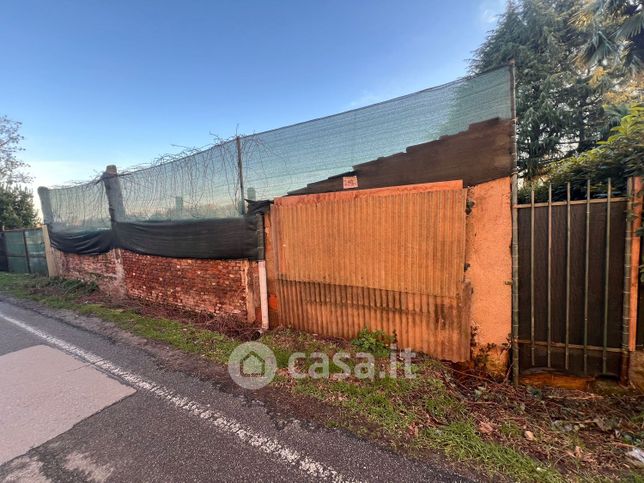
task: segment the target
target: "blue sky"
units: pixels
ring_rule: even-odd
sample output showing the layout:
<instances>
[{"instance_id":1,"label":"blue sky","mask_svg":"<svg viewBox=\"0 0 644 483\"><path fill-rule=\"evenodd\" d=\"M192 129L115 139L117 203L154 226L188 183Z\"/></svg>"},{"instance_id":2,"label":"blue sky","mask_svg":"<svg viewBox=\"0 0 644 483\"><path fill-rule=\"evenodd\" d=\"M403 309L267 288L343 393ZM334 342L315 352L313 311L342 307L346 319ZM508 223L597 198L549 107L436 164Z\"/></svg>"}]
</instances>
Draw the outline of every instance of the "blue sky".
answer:
<instances>
[{"instance_id":1,"label":"blue sky","mask_svg":"<svg viewBox=\"0 0 644 483\"><path fill-rule=\"evenodd\" d=\"M496 15L502 11L505 0L464 0L457 2L430 0L209 1L75 0L3 0L0 9L0 43L3 47L0 81L0 114L23 123L24 147L22 158L30 164L35 185L57 185L72 180L89 179L108 164L126 167L151 161L160 154L179 151L176 146L202 146L213 141L211 132L223 138L239 133L248 134L358 107L449 81L466 74L468 58L495 23Z\"/></svg>"}]
</instances>

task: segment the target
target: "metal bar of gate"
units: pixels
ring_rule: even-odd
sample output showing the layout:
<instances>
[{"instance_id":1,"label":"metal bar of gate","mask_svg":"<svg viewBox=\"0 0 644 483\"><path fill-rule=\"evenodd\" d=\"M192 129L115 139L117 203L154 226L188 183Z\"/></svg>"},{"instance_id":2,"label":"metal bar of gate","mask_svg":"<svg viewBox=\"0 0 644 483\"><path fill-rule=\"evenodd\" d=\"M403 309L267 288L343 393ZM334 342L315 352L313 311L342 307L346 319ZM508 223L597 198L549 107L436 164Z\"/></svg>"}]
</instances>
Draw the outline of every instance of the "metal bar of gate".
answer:
<instances>
[{"instance_id":1,"label":"metal bar of gate","mask_svg":"<svg viewBox=\"0 0 644 483\"><path fill-rule=\"evenodd\" d=\"M567 219L566 226L566 284L565 319L565 369L569 370L569 343L570 321L570 284L571 268L570 264L571 254L571 207L570 203L571 193L571 189L570 182L568 182L566 188L566 199L567 203L566 208L566 215Z\"/></svg>"},{"instance_id":2,"label":"metal bar of gate","mask_svg":"<svg viewBox=\"0 0 644 483\"><path fill-rule=\"evenodd\" d=\"M531 218L530 237L530 326L531 348L531 365L535 366L535 306L534 301L535 289L534 270L535 252L534 248L535 238L535 206L534 199L535 195L534 190L534 186L531 189L531 209L530 214Z\"/></svg>"},{"instance_id":3,"label":"metal bar of gate","mask_svg":"<svg viewBox=\"0 0 644 483\"><path fill-rule=\"evenodd\" d=\"M547 251L548 249L547 258L547 367L551 368L551 345L552 335L551 331L552 325L552 306L551 302L552 286L552 259L552 185L549 183L548 194L548 232Z\"/></svg>"},{"instance_id":4,"label":"metal bar of gate","mask_svg":"<svg viewBox=\"0 0 644 483\"><path fill-rule=\"evenodd\" d=\"M585 250L584 283L584 318L583 341L583 345L584 349L583 354L583 366L584 374L587 375L588 343L588 311L589 271L590 225L590 208L591 190L590 179L587 180L586 195L586 203Z\"/></svg>"},{"instance_id":5,"label":"metal bar of gate","mask_svg":"<svg viewBox=\"0 0 644 483\"><path fill-rule=\"evenodd\" d=\"M571 343L569 345L569 349L586 349L589 351L600 352L604 352L604 346L587 345ZM612 347L607 347L606 350L609 353L621 353L623 348ZM551 343L551 347L565 349L565 343L552 341ZM547 341L535 341L535 345L539 347L547 347L548 344ZM530 341L526 339L521 339L518 341L522 344L529 344Z\"/></svg>"},{"instance_id":6,"label":"metal bar of gate","mask_svg":"<svg viewBox=\"0 0 644 483\"><path fill-rule=\"evenodd\" d=\"M609 308L608 304L609 290L610 249L611 209L611 203L612 187L611 180L609 177L607 187L606 218L605 260L604 287L604 303L603 326L603 344L604 350L602 354L602 372L607 374L607 353L606 349L608 344L608 322Z\"/></svg>"},{"instance_id":7,"label":"metal bar of gate","mask_svg":"<svg viewBox=\"0 0 644 483\"><path fill-rule=\"evenodd\" d=\"M512 372L513 382L516 386L519 381L519 345L518 341L519 335L519 266L518 223L518 179L517 160L518 156L517 143L516 100L515 66L513 58L511 64L510 86L511 90L511 109L513 122L512 143L512 153L513 167L511 181L512 239L511 256L512 254L512 339L511 343L512 347Z\"/></svg>"},{"instance_id":8,"label":"metal bar of gate","mask_svg":"<svg viewBox=\"0 0 644 483\"><path fill-rule=\"evenodd\" d=\"M588 202L585 198L580 200L571 200L570 204L573 206L578 205L584 205ZM611 201L614 203L622 201L627 201L627 197L620 197L612 196ZM591 199L590 202L591 205L596 204L603 204L607 201L604 199ZM552 204L553 207L564 206L568 203L564 200L565 201L553 201ZM535 202L535 208L547 207L548 205L547 201L545 202ZM518 204L516 208L522 209L531 207L531 203L526 203L522 204Z\"/></svg>"},{"instance_id":9,"label":"metal bar of gate","mask_svg":"<svg viewBox=\"0 0 644 483\"><path fill-rule=\"evenodd\" d=\"M625 382L628 380L628 366L630 333L630 314L631 280L631 260L633 213L633 177L627 180L627 203L624 258L624 273L623 304L622 308L623 312L622 323L622 339L621 348L622 354L620 372L620 381Z\"/></svg>"}]
</instances>

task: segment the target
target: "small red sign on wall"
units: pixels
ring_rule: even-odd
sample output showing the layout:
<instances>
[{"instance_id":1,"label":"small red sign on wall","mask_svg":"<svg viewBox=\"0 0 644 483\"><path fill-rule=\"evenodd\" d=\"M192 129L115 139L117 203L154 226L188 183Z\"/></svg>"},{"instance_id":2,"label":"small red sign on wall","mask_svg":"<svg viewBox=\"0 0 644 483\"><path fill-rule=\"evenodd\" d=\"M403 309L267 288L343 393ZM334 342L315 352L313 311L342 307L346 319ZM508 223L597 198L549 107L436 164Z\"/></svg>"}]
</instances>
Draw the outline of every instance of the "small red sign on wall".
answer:
<instances>
[{"instance_id":1,"label":"small red sign on wall","mask_svg":"<svg viewBox=\"0 0 644 483\"><path fill-rule=\"evenodd\" d=\"M343 189L347 189L358 188L358 181L357 176L346 176L344 177L343 178Z\"/></svg>"}]
</instances>

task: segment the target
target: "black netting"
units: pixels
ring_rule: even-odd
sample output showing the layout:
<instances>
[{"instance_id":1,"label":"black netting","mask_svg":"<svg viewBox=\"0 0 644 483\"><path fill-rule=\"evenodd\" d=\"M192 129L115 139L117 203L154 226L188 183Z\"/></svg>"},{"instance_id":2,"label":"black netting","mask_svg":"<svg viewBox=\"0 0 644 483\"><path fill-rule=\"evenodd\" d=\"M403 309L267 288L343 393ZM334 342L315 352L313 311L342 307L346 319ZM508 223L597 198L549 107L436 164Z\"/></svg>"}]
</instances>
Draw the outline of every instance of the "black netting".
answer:
<instances>
[{"instance_id":1,"label":"black netting","mask_svg":"<svg viewBox=\"0 0 644 483\"><path fill-rule=\"evenodd\" d=\"M108 208L108 203L102 180L96 180L91 182L63 188L49 189L43 188L39 189L43 214L45 223L59 230L74 229L88 230L105 229L110 227L110 218Z\"/></svg>"},{"instance_id":2,"label":"black netting","mask_svg":"<svg viewBox=\"0 0 644 483\"><path fill-rule=\"evenodd\" d=\"M234 141L220 144L204 151L171 162L132 172L118 175L124 204L124 218L116 221L211 219L239 216L242 198L240 188L236 147Z\"/></svg>"},{"instance_id":3,"label":"black netting","mask_svg":"<svg viewBox=\"0 0 644 483\"><path fill-rule=\"evenodd\" d=\"M236 218L243 216L242 199L270 199L304 187L310 183L351 170L352 166L403 151L409 147L435 140L443 136L466 131L472 124L492 119L511 119L511 94L510 67L505 67L477 76L461 79L451 83L362 108L286 127L223 142L203 151L166 163L113 176L85 184L58 189L39 189L45 221L55 231L88 233L109 229L112 223L182 222Z\"/></svg>"},{"instance_id":4,"label":"black netting","mask_svg":"<svg viewBox=\"0 0 644 483\"><path fill-rule=\"evenodd\" d=\"M351 170L352 166L403 151L408 147L438 139L442 136L466 131L471 124L495 118L511 119L511 85L509 68L502 68L479 76L463 79L441 86L362 108L242 138L245 186L254 190L258 199L270 199L304 187L309 183Z\"/></svg>"}]
</instances>

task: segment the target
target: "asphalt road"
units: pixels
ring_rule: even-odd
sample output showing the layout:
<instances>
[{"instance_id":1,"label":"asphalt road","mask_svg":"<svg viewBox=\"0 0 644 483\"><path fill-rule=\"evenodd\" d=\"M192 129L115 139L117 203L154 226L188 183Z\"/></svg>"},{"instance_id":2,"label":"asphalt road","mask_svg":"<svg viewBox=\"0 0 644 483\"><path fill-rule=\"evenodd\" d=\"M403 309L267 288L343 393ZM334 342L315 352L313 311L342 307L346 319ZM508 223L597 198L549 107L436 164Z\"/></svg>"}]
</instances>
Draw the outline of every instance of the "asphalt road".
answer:
<instances>
[{"instance_id":1,"label":"asphalt road","mask_svg":"<svg viewBox=\"0 0 644 483\"><path fill-rule=\"evenodd\" d=\"M246 395L233 394L210 382L170 368L141 347L69 323L54 311L36 311L3 300L0 304L0 465L0 481L316 481L321 480L344 481L455 481L461 478L444 470L407 459L340 431L321 429L295 419L277 419L259 402Z\"/></svg>"}]
</instances>

